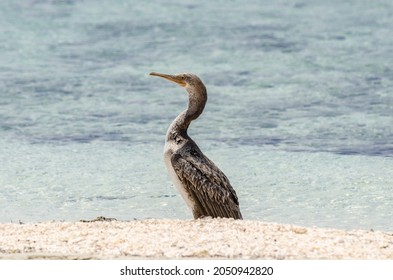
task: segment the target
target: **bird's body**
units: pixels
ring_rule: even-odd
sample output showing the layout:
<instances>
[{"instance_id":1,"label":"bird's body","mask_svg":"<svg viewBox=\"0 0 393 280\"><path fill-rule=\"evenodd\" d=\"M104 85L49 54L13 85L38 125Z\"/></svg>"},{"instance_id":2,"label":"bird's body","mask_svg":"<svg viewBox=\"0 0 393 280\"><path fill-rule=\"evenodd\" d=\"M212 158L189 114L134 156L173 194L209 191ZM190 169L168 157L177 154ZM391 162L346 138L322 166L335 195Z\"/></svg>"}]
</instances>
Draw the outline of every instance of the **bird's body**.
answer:
<instances>
[{"instance_id":1,"label":"bird's body","mask_svg":"<svg viewBox=\"0 0 393 280\"><path fill-rule=\"evenodd\" d=\"M189 100L187 109L178 115L167 130L164 152L164 160L172 180L188 206L191 208L194 218L198 218L209 216L214 218L219 217L242 219L237 196L229 181L223 172L210 160L205 156L196 144L188 135L187 131L189 126L192 121L199 117L203 110L207 100L207 92L203 83L196 75L190 74L169 75L156 73L151 73L151 75L161 77L173 81L186 88L189 95Z\"/></svg>"}]
</instances>

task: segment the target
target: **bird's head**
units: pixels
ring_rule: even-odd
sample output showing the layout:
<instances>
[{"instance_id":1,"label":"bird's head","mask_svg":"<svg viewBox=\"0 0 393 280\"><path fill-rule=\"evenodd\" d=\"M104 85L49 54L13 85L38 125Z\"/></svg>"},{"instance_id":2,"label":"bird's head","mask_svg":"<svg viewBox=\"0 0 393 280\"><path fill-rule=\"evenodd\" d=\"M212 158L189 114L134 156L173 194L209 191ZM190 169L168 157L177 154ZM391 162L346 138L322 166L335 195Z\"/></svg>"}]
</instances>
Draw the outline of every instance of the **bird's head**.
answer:
<instances>
[{"instance_id":1,"label":"bird's head","mask_svg":"<svg viewBox=\"0 0 393 280\"><path fill-rule=\"evenodd\" d=\"M191 121L197 118L202 112L205 106L207 99L207 91L204 85L197 75L193 75L195 74L186 73L171 75L153 72L149 75L160 77L176 83L181 86L185 88L188 93L189 99L188 107L186 111L186 116L185 127L187 128Z\"/></svg>"},{"instance_id":2,"label":"bird's head","mask_svg":"<svg viewBox=\"0 0 393 280\"><path fill-rule=\"evenodd\" d=\"M199 87L204 86L202 82L199 78L199 77L193 74L188 73L184 73L171 75L153 72L149 74L151 75L160 77L176 83L181 86L187 88L185 89L192 87Z\"/></svg>"}]
</instances>

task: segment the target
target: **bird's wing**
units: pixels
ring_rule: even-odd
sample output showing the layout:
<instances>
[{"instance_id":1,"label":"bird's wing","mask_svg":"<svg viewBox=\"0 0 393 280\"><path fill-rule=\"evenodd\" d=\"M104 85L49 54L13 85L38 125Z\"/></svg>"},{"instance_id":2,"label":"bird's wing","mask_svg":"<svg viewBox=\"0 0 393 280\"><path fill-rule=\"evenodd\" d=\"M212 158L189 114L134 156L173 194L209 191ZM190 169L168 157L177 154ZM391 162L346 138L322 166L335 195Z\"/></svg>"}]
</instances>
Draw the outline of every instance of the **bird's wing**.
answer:
<instances>
[{"instance_id":1,"label":"bird's wing","mask_svg":"<svg viewBox=\"0 0 393 280\"><path fill-rule=\"evenodd\" d=\"M204 216L221 217L225 217L238 219L242 219L237 196L229 181L225 175L215 164L202 154L199 149L187 149L185 150L180 150L172 155L171 162L178 177L196 204L197 209L193 209L194 213L194 217Z\"/></svg>"}]
</instances>

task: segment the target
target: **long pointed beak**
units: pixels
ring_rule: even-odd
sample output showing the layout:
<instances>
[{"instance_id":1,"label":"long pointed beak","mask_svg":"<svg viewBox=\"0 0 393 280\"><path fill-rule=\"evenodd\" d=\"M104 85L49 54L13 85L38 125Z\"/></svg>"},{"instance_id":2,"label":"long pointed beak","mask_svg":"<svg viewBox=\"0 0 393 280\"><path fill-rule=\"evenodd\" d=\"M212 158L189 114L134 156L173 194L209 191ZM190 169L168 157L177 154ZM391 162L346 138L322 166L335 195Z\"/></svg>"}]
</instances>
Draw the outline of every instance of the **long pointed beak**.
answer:
<instances>
[{"instance_id":1,"label":"long pointed beak","mask_svg":"<svg viewBox=\"0 0 393 280\"><path fill-rule=\"evenodd\" d=\"M155 76L163 78L176 83L183 87L187 86L183 79L176 75L171 75L159 73L153 72L150 73L151 76Z\"/></svg>"}]
</instances>

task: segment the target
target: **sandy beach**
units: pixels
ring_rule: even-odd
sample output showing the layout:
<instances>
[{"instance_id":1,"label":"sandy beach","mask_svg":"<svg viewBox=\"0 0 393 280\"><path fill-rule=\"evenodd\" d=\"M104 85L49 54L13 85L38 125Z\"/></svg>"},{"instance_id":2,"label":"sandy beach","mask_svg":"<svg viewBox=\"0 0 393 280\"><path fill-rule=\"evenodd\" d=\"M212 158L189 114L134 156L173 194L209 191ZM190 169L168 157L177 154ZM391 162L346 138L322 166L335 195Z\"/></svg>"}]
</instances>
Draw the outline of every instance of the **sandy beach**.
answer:
<instances>
[{"instance_id":1,"label":"sandy beach","mask_svg":"<svg viewBox=\"0 0 393 280\"><path fill-rule=\"evenodd\" d=\"M175 259L190 258L207 259L211 258L230 259L393 259L393 233L360 230L348 231L332 229L308 228L292 225L275 224L259 221L208 218L196 220L182 220L156 219L129 221L55 222L50 222L26 224L0 224L0 259L128 259L132 258L143 259Z\"/></svg>"}]
</instances>

